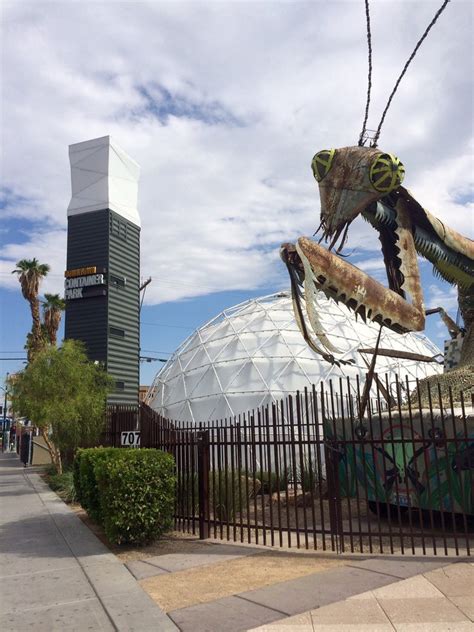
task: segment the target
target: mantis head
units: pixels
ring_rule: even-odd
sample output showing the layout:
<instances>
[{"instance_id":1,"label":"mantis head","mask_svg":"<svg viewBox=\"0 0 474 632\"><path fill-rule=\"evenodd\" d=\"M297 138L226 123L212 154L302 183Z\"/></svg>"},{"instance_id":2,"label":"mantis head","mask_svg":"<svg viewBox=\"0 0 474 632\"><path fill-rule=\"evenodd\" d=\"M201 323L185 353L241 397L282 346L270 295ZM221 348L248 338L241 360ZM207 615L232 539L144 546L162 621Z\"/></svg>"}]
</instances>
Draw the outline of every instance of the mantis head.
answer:
<instances>
[{"instance_id":1,"label":"mantis head","mask_svg":"<svg viewBox=\"0 0 474 632\"><path fill-rule=\"evenodd\" d=\"M405 170L403 165L398 158L374 148L355 146L337 149L323 150L317 153L312 160L312 169L319 186L321 205L321 224L324 238L332 238L330 248L335 244L344 228L348 227L353 220L372 203L387 195L398 188L403 180Z\"/></svg>"}]
</instances>

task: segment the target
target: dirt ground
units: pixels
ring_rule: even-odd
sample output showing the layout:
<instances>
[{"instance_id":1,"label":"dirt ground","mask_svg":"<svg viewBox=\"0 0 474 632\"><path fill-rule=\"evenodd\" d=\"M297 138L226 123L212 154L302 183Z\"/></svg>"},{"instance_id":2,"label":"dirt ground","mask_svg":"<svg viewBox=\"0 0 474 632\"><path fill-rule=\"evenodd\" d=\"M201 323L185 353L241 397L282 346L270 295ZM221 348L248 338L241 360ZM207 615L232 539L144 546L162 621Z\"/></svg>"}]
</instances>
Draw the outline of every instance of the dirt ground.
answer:
<instances>
[{"instance_id":1,"label":"dirt ground","mask_svg":"<svg viewBox=\"0 0 474 632\"><path fill-rule=\"evenodd\" d=\"M79 504L74 503L69 505L82 521L96 536L107 547L124 563L132 561L144 560L151 557L173 553L188 553L193 551L202 549L204 543L196 537L190 534L179 532L170 532L157 541L148 545L141 546L115 545L109 542L101 526L92 521L87 513Z\"/></svg>"},{"instance_id":2,"label":"dirt ground","mask_svg":"<svg viewBox=\"0 0 474 632\"><path fill-rule=\"evenodd\" d=\"M252 555L149 578L139 582L144 590L167 612L175 609L208 602L248 590L270 585L343 565L349 561L331 554L319 554L304 550L292 552L283 549L255 551L252 546ZM171 532L155 543L144 546L119 546L109 543L101 527L92 521L80 505L72 504L71 507L78 516L105 545L124 563L174 553L204 553L207 547L216 545L201 541L195 536L181 532Z\"/></svg>"},{"instance_id":3,"label":"dirt ground","mask_svg":"<svg viewBox=\"0 0 474 632\"><path fill-rule=\"evenodd\" d=\"M141 585L161 608L167 612L177 609L211 601L249 590L266 586L344 565L348 561L331 557L320 557L313 554L301 553L290 553L278 551L271 551L254 554L247 557L222 562L141 580Z\"/></svg>"},{"instance_id":4,"label":"dirt ground","mask_svg":"<svg viewBox=\"0 0 474 632\"><path fill-rule=\"evenodd\" d=\"M158 575L139 581L142 587L162 609L168 612L176 609L207 602L249 590L267 586L337 567L349 563L351 556L339 556L331 551L331 537L326 537L326 551L323 550L323 544L320 533L315 540L310 533L306 544L304 534L300 534L301 550L296 550L296 532L291 533L291 549L288 548L287 532L282 534L282 547L280 547L278 528L274 533L275 550L258 546L255 554L255 527L251 531L251 555L167 574ZM200 541L197 536L180 531L171 532L155 543L144 546L117 546L109 543L101 527L94 523L79 505L70 505L78 516L109 549L124 563L143 560L157 556L175 553L189 554L206 552L206 548L228 540L241 546L241 540L246 543L248 536L247 530L236 528L235 535L231 525L227 536L227 525L223 525L221 540L218 528L215 540L212 528L209 541ZM382 544L384 553L390 553L390 539L378 536L374 532L372 539L374 553L378 553ZM354 536L353 549L356 555L362 548L366 554L370 549L367 537ZM288 521L291 529L297 523L294 506L287 516L286 509L281 518L282 527ZM257 519L260 523L258 544L263 545L262 513L257 510ZM397 529L394 529L393 553L399 552L401 543L397 541ZM298 514L307 513L307 522L311 524L312 508L306 508L306 512L299 508ZM418 533L413 541L418 553L422 552ZM351 552L350 539L346 536L344 549L347 554ZM267 546L271 541L271 533L268 528L270 520L265 520L267 527ZM348 514L343 505L343 522L346 530ZM407 554L411 554L410 543L405 534L405 545ZM273 515L274 528L280 522ZM428 537L427 544L429 550L432 543ZM448 547L452 547L454 543L447 541ZM312 550L316 543L318 551ZM266 513L269 508L264 506Z\"/></svg>"}]
</instances>

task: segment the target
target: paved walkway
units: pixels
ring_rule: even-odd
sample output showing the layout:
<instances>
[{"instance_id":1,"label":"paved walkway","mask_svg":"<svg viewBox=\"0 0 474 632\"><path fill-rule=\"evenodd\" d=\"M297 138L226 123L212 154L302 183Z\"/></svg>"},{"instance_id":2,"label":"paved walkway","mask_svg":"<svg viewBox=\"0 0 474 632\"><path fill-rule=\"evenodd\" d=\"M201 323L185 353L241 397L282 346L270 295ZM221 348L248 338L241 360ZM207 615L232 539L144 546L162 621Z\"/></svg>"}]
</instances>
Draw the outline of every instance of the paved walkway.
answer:
<instances>
[{"instance_id":1,"label":"paved walkway","mask_svg":"<svg viewBox=\"0 0 474 632\"><path fill-rule=\"evenodd\" d=\"M237 632L256 629L260 632L287 632L292 629L302 632L319 631L330 632L343 630L347 632L364 631L383 632L396 630L402 632L423 630L435 632L445 630L457 631L474 630L474 564L464 562L450 563L445 559L385 559L351 560L345 566L222 598L214 601L172 611L168 614L183 632Z\"/></svg>"},{"instance_id":2,"label":"paved walkway","mask_svg":"<svg viewBox=\"0 0 474 632\"><path fill-rule=\"evenodd\" d=\"M178 631L174 624L142 589L129 571L92 533L80 520L44 483L37 474L30 470L24 470L15 454L1 454L0 459L0 631L5 632L21 632L31 629L35 632L103 630L108 631Z\"/></svg>"},{"instance_id":3,"label":"paved walkway","mask_svg":"<svg viewBox=\"0 0 474 632\"><path fill-rule=\"evenodd\" d=\"M255 628L253 632L279 632L293 629L298 632L367 632L424 632L466 632L474 630L474 565L470 563L456 563L366 592L354 596L304 613Z\"/></svg>"},{"instance_id":4,"label":"paved walkway","mask_svg":"<svg viewBox=\"0 0 474 632\"><path fill-rule=\"evenodd\" d=\"M364 631L474 631L474 565L471 558L456 560L440 557L346 557L345 565L198 604L172 609L167 616L143 590L137 580L145 584L149 578L175 575L177 581L186 581L185 572L202 567L221 569L222 581L226 582L225 563L260 552L263 548L229 543L195 543L187 552L169 553L124 564L101 543L78 518L43 482L36 473L21 468L15 455L0 455L0 628L2 632L86 630L213 632L241 632L254 629L261 632Z\"/></svg>"}]
</instances>

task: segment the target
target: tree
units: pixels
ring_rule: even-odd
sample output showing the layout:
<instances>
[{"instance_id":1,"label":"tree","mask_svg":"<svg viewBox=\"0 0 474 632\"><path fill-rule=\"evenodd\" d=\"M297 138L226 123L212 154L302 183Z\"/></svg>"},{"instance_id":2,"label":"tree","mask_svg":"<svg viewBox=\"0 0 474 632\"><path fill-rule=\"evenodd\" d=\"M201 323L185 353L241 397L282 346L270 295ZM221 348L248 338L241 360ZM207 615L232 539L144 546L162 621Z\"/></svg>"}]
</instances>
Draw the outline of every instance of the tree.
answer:
<instances>
[{"instance_id":1,"label":"tree","mask_svg":"<svg viewBox=\"0 0 474 632\"><path fill-rule=\"evenodd\" d=\"M107 393L113 389L114 382L102 367L88 360L82 343L72 340L66 340L60 348L48 346L37 352L29 364L10 384L13 409L16 413L29 419L39 428L58 473L62 473L62 455L79 447L94 445L98 440L103 427Z\"/></svg>"},{"instance_id":2,"label":"tree","mask_svg":"<svg viewBox=\"0 0 474 632\"><path fill-rule=\"evenodd\" d=\"M57 332L59 328L61 320L61 315L65 308L66 304L64 300L57 294L51 294L45 293L43 298L47 299L43 303L43 310L44 326L50 343L55 346L57 342Z\"/></svg>"},{"instance_id":3,"label":"tree","mask_svg":"<svg viewBox=\"0 0 474 632\"><path fill-rule=\"evenodd\" d=\"M17 275L20 283L23 296L30 304L32 319L32 324L31 337L27 343L28 357L30 361L34 356L44 345L44 339L42 333L38 295L41 280L48 274L50 267L46 264L40 264L36 258L30 260L24 259L17 262L17 268L11 272Z\"/></svg>"}]
</instances>

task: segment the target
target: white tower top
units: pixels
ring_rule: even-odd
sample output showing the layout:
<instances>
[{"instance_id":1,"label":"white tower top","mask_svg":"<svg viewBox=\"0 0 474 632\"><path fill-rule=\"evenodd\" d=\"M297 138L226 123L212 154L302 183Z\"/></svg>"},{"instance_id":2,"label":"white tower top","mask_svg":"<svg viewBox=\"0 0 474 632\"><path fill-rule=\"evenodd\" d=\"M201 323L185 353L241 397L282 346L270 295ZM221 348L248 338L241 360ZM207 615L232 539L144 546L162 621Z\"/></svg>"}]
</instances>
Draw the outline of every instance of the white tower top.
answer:
<instances>
[{"instance_id":1,"label":"white tower top","mask_svg":"<svg viewBox=\"0 0 474 632\"><path fill-rule=\"evenodd\" d=\"M140 166L123 151L109 135L99 138L74 144L69 146L69 155L71 167L72 197L67 212L69 216L105 209L111 209L136 225L140 226L140 219L138 211L138 183L140 171Z\"/></svg>"}]
</instances>

